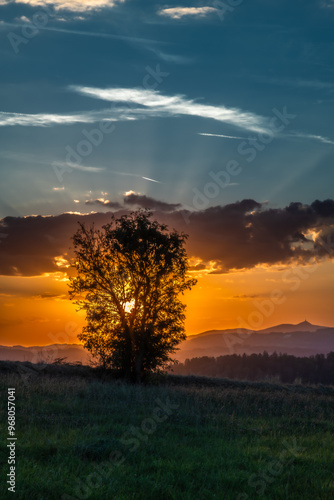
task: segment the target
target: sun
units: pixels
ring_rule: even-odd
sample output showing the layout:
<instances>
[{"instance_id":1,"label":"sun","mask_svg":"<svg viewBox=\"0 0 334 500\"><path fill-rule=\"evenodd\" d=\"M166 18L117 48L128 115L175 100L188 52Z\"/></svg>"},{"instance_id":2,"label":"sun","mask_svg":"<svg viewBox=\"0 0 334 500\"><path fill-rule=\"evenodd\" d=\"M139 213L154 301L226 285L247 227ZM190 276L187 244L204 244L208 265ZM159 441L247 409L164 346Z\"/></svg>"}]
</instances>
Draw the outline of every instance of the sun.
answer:
<instances>
[{"instance_id":1,"label":"sun","mask_svg":"<svg viewBox=\"0 0 334 500\"><path fill-rule=\"evenodd\" d=\"M124 308L125 312L130 313L131 313L132 310L135 304L135 300L133 299L130 301L125 303Z\"/></svg>"}]
</instances>

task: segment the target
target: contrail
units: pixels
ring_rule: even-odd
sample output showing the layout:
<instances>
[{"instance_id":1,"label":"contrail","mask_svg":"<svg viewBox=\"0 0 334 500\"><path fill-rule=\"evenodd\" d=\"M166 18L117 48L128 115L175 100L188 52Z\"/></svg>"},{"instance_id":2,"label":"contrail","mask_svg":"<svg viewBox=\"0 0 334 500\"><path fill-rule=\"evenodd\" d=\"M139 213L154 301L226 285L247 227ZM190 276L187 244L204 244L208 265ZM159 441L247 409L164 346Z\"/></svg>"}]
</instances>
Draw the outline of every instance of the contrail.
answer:
<instances>
[{"instance_id":1,"label":"contrail","mask_svg":"<svg viewBox=\"0 0 334 500\"><path fill-rule=\"evenodd\" d=\"M141 178L155 183L161 183L161 182L150 178L144 177Z\"/></svg>"},{"instance_id":2,"label":"contrail","mask_svg":"<svg viewBox=\"0 0 334 500\"><path fill-rule=\"evenodd\" d=\"M127 172L111 171L107 171L110 173L116 174L124 176L129 176L139 178L156 183L161 183L161 182L138 174Z\"/></svg>"},{"instance_id":3,"label":"contrail","mask_svg":"<svg viewBox=\"0 0 334 500\"><path fill-rule=\"evenodd\" d=\"M218 137L222 138L237 139L241 139L241 140L245 139L244 137L232 136L218 134L204 133L198 133L198 135L207 136Z\"/></svg>"}]
</instances>

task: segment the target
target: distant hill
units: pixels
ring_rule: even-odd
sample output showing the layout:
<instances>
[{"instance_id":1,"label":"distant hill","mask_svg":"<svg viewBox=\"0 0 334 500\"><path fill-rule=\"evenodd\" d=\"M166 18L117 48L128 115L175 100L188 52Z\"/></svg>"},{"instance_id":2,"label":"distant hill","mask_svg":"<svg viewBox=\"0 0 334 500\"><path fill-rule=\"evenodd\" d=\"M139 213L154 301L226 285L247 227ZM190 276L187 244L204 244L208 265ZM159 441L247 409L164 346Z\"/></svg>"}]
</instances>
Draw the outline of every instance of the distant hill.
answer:
<instances>
[{"instance_id":1,"label":"distant hill","mask_svg":"<svg viewBox=\"0 0 334 500\"><path fill-rule=\"evenodd\" d=\"M285 333L300 331L307 332L305 331L314 332L318 330L331 328L325 326L313 325L305 320L306 321L296 324L280 324L266 329L258 330L251 330L253 332L260 333L270 333L274 332ZM188 336L187 340L188 339L192 339L201 336L201 337L218 333L230 334L244 332L249 332L249 330L241 328L239 329L213 330L207 331L199 334Z\"/></svg>"},{"instance_id":2,"label":"distant hill","mask_svg":"<svg viewBox=\"0 0 334 500\"><path fill-rule=\"evenodd\" d=\"M293 324L282 324L265 329L259 331L256 333L269 333L276 332L287 333L298 332L296 331L303 332L315 332L322 329L328 329L328 327L316 325L312 325L312 324L305 320L305 321L295 325Z\"/></svg>"},{"instance_id":3,"label":"distant hill","mask_svg":"<svg viewBox=\"0 0 334 500\"><path fill-rule=\"evenodd\" d=\"M15 361L29 361L33 363L46 362L51 363L58 358L66 358L66 362L80 362L83 364L88 364L90 359L90 354L79 344L52 344L54 345L42 346L38 346L26 347L18 345L12 346L0 346L0 360Z\"/></svg>"},{"instance_id":4,"label":"distant hill","mask_svg":"<svg viewBox=\"0 0 334 500\"><path fill-rule=\"evenodd\" d=\"M213 330L190 336L179 345L179 349L173 357L182 362L187 358L207 356L215 357L228 354L244 354L261 353L266 350L270 355L274 352L290 354L297 356L308 356L318 354L326 354L334 350L334 327L317 326L305 321L298 324L283 324L256 331L241 329ZM56 345L27 347L21 346L0 346L0 360L17 361L29 361L35 363L42 361L51 363L58 358L66 358L66 362L80 362L87 365L92 357L80 344L54 344Z\"/></svg>"},{"instance_id":5,"label":"distant hill","mask_svg":"<svg viewBox=\"0 0 334 500\"><path fill-rule=\"evenodd\" d=\"M282 324L258 331L242 329L214 330L190 336L183 342L179 346L179 350L176 355L176 359L183 362L187 358L207 356L215 357L228 354L244 354L261 353L266 350L269 354L274 352L291 354L297 356L308 356L316 354L326 354L334 350L334 328L325 326L313 325L307 321L297 324Z\"/></svg>"}]
</instances>

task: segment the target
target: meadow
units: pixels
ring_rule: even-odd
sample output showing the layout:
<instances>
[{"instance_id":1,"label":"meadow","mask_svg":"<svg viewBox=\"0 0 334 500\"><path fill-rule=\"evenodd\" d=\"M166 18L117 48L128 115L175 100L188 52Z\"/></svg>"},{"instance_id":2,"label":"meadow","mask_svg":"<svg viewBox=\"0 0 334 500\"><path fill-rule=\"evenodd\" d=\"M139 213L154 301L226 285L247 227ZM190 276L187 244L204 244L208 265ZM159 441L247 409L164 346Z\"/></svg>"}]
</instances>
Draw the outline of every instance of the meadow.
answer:
<instances>
[{"instance_id":1,"label":"meadow","mask_svg":"<svg viewBox=\"0 0 334 500\"><path fill-rule=\"evenodd\" d=\"M8 448L2 445L0 453L1 498L41 500L90 499L186 500L209 499L334 499L334 387L292 385L164 375L154 377L145 385L130 385L96 370L72 367L48 369L42 366L37 370L14 372L9 368L19 364L7 363L7 369L0 370L1 399L1 441L5 445L7 437L7 387L16 387L16 493L8 492L6 483L8 471Z\"/></svg>"}]
</instances>

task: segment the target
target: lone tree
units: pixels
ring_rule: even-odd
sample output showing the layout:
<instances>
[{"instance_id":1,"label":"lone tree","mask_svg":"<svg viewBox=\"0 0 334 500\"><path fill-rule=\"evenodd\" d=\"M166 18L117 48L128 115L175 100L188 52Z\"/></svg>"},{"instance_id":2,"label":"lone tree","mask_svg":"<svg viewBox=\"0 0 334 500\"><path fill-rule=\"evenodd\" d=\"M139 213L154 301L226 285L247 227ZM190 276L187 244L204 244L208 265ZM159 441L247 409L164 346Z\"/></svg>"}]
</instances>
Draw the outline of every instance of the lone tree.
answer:
<instances>
[{"instance_id":1,"label":"lone tree","mask_svg":"<svg viewBox=\"0 0 334 500\"><path fill-rule=\"evenodd\" d=\"M176 231L168 231L167 226L151 220L151 212L140 210L113 220L99 230L94 227L86 228L83 223L73 237L76 258L74 266L78 275L70 280L70 297L77 299L76 303L86 311L86 325L78 337L93 356L98 358L104 367L111 367L119 369L124 377L139 383L148 371L152 371L170 361L170 356L179 342L185 339L184 318L185 305L179 300L179 294L192 287L197 281L188 276L188 260L184 245L187 235Z\"/></svg>"}]
</instances>

